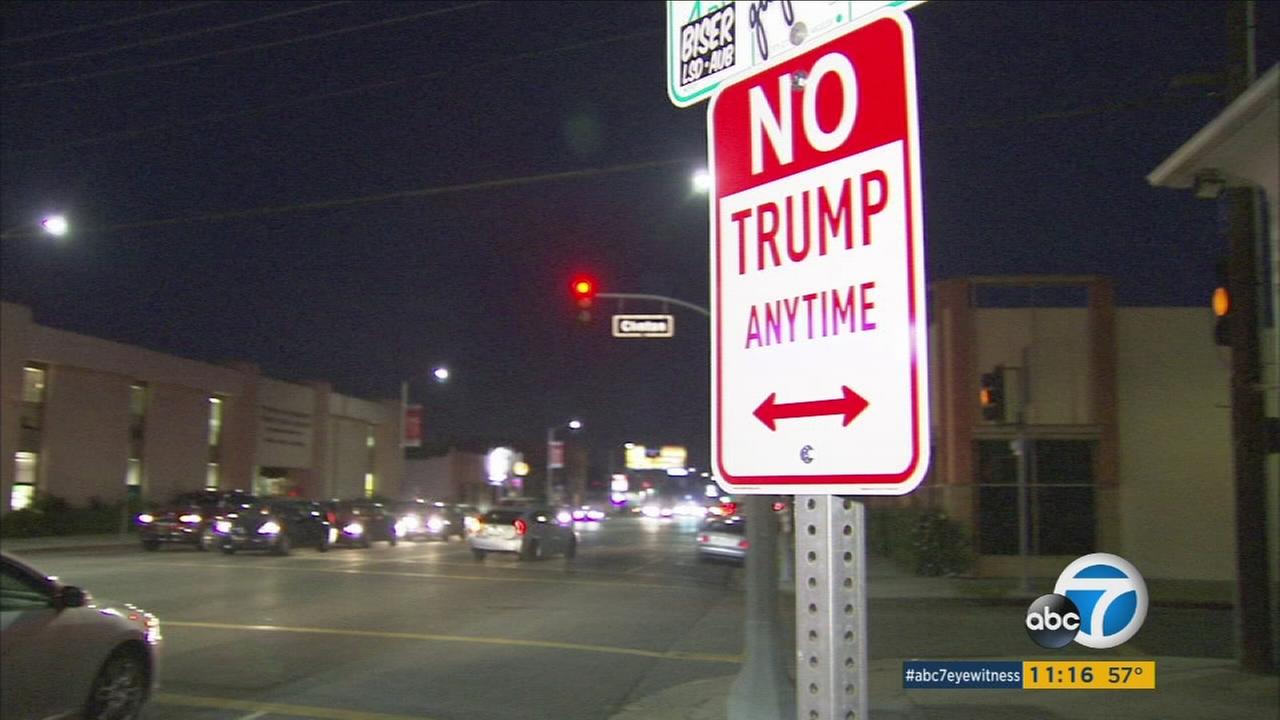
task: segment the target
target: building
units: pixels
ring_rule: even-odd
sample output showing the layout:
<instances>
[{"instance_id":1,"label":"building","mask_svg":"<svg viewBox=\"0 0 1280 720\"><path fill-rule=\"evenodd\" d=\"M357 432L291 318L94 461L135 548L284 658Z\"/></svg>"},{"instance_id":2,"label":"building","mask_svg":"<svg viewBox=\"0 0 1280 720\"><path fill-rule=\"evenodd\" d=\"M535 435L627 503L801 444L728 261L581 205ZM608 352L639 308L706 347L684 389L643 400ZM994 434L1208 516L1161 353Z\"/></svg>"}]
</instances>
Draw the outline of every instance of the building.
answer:
<instances>
[{"instance_id":1,"label":"building","mask_svg":"<svg viewBox=\"0 0 1280 720\"><path fill-rule=\"evenodd\" d=\"M211 488L239 488L261 493L292 493L312 497L349 497L370 494L398 496L403 471L398 400L372 401L337 394L326 382L292 383L265 377L252 364L213 365L39 325L27 307L4 302L0 306L0 385L3 401L0 434L0 510L26 506L37 492L57 496L77 505L118 502L129 496L159 501L177 492Z\"/></svg>"},{"instance_id":2,"label":"building","mask_svg":"<svg viewBox=\"0 0 1280 720\"><path fill-rule=\"evenodd\" d=\"M932 284L931 351L931 409L934 443L930 475L908 502L943 508L966 527L977 555L976 572L982 575L1052 577L1077 556L1093 551L1115 552L1128 559L1150 577L1210 581L1231 581L1234 540L1227 351L1213 343L1213 316L1208 307L1116 307L1107 277L1027 276L955 279ZM979 396L984 377L998 381L1004 399L997 413L984 413ZM1025 511L1019 514L1020 478Z\"/></svg>"}]
</instances>

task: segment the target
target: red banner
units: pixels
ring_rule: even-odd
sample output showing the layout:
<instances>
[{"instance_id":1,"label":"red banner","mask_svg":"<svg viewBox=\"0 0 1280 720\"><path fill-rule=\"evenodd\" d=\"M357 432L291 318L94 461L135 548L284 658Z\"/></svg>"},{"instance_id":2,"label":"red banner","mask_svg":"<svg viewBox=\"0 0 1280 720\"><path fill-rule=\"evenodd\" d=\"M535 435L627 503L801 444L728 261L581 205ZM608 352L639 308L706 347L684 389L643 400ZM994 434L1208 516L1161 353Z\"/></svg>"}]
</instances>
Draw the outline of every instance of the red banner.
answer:
<instances>
[{"instance_id":1,"label":"red banner","mask_svg":"<svg viewBox=\"0 0 1280 720\"><path fill-rule=\"evenodd\" d=\"M405 415L403 421L403 428L402 447L420 447L422 443L423 406L419 404L413 404L405 406Z\"/></svg>"},{"instance_id":2,"label":"red banner","mask_svg":"<svg viewBox=\"0 0 1280 720\"><path fill-rule=\"evenodd\" d=\"M548 467L552 469L564 468L564 441L550 441L548 444Z\"/></svg>"}]
</instances>

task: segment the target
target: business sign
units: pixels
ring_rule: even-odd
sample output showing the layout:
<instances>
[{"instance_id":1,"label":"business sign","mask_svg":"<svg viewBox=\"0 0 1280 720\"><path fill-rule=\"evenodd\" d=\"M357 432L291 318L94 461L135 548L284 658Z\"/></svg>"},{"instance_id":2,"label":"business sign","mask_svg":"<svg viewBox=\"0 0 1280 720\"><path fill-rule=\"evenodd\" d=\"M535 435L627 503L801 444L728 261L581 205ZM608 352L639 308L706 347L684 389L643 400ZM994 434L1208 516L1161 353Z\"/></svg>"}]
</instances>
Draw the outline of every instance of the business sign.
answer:
<instances>
[{"instance_id":1,"label":"business sign","mask_svg":"<svg viewBox=\"0 0 1280 720\"><path fill-rule=\"evenodd\" d=\"M709 165L713 170L711 225L713 464L717 481L728 493L886 495L909 493L923 479L929 456L925 295L922 210L913 39L907 16L888 10L805 51L758 68L724 86L709 104Z\"/></svg>"},{"instance_id":2,"label":"business sign","mask_svg":"<svg viewBox=\"0 0 1280 720\"><path fill-rule=\"evenodd\" d=\"M684 446L669 445L658 447L648 447L636 444L629 444L625 449L625 465L627 469L636 470L660 470L683 469L688 465L687 450Z\"/></svg>"},{"instance_id":3,"label":"business sign","mask_svg":"<svg viewBox=\"0 0 1280 720\"><path fill-rule=\"evenodd\" d=\"M612 315L612 336L627 338L668 338L674 336L674 317L670 315Z\"/></svg>"},{"instance_id":4,"label":"business sign","mask_svg":"<svg viewBox=\"0 0 1280 720\"><path fill-rule=\"evenodd\" d=\"M686 107L709 98L722 83L760 64L776 59L819 36L887 7L905 9L920 4L924 0L818 0L761 2L756 0L667 0L667 54L668 95L675 106Z\"/></svg>"}]
</instances>

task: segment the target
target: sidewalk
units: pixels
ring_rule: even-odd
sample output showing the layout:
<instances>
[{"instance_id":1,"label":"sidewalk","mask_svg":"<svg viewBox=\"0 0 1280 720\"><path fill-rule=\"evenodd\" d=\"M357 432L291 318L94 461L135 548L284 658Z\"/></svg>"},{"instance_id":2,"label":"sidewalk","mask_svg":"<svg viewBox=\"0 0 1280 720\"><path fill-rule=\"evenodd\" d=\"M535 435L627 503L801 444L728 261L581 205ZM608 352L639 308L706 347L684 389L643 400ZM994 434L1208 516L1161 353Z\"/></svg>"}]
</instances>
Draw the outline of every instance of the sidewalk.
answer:
<instances>
[{"instance_id":1,"label":"sidewalk","mask_svg":"<svg viewBox=\"0 0 1280 720\"><path fill-rule=\"evenodd\" d=\"M903 684L902 658L874 660L868 665L870 720L1090 720L1109 718L1128 720L1274 720L1280 719L1280 683L1275 675L1261 676L1240 672L1233 661L1216 658L1142 656L1157 663L1157 689L1153 691L1007 690L905 690ZM1020 592L1016 578L931 578L909 575L884 558L868 557L869 599L965 599L995 604L1024 606L1044 592ZM726 700L736 676L730 674L678 685L634 701L612 716L610 720L727 720ZM1183 607L1228 607L1217 589L1207 589L1203 585L1168 582L1149 586L1153 604ZM1033 578L1031 588L1052 588L1053 578ZM1013 660L1028 658L927 658L932 659ZM787 593L782 600L785 606L792 596Z\"/></svg>"}]
</instances>

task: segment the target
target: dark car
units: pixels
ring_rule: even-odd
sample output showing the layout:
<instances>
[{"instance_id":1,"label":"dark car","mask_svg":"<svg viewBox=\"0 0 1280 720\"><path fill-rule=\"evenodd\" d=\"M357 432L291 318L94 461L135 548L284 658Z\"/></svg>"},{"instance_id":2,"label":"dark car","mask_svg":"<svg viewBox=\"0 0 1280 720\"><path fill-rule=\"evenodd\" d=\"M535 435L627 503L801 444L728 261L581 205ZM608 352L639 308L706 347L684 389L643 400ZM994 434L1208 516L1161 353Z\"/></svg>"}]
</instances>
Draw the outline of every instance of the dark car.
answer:
<instances>
[{"instance_id":1,"label":"dark car","mask_svg":"<svg viewBox=\"0 0 1280 720\"><path fill-rule=\"evenodd\" d=\"M387 507L394 515L400 538L416 540L439 540L446 541L453 536L465 539L466 529L464 510L459 506L441 502L428 502L419 500L390 503Z\"/></svg>"},{"instance_id":2,"label":"dark car","mask_svg":"<svg viewBox=\"0 0 1280 720\"><path fill-rule=\"evenodd\" d=\"M254 496L238 491L220 492L207 490L179 494L168 503L138 515L135 519L139 530L139 537L144 550L155 551L165 544L187 545L202 551L211 549L217 545L213 525L216 517L255 500Z\"/></svg>"},{"instance_id":3,"label":"dark car","mask_svg":"<svg viewBox=\"0 0 1280 720\"><path fill-rule=\"evenodd\" d=\"M325 504L326 515L336 531L335 544L368 548L376 541L386 541L393 546L397 544L399 537L396 515L383 503L371 500L359 499L357 500L335 500Z\"/></svg>"},{"instance_id":4,"label":"dark car","mask_svg":"<svg viewBox=\"0 0 1280 720\"><path fill-rule=\"evenodd\" d=\"M317 502L290 498L286 499L263 499L246 504L216 520L214 525L218 545L224 553L230 554L243 550L265 550L285 556L295 547L312 547L321 552L327 551L335 539L331 524L326 518L324 508Z\"/></svg>"}]
</instances>

